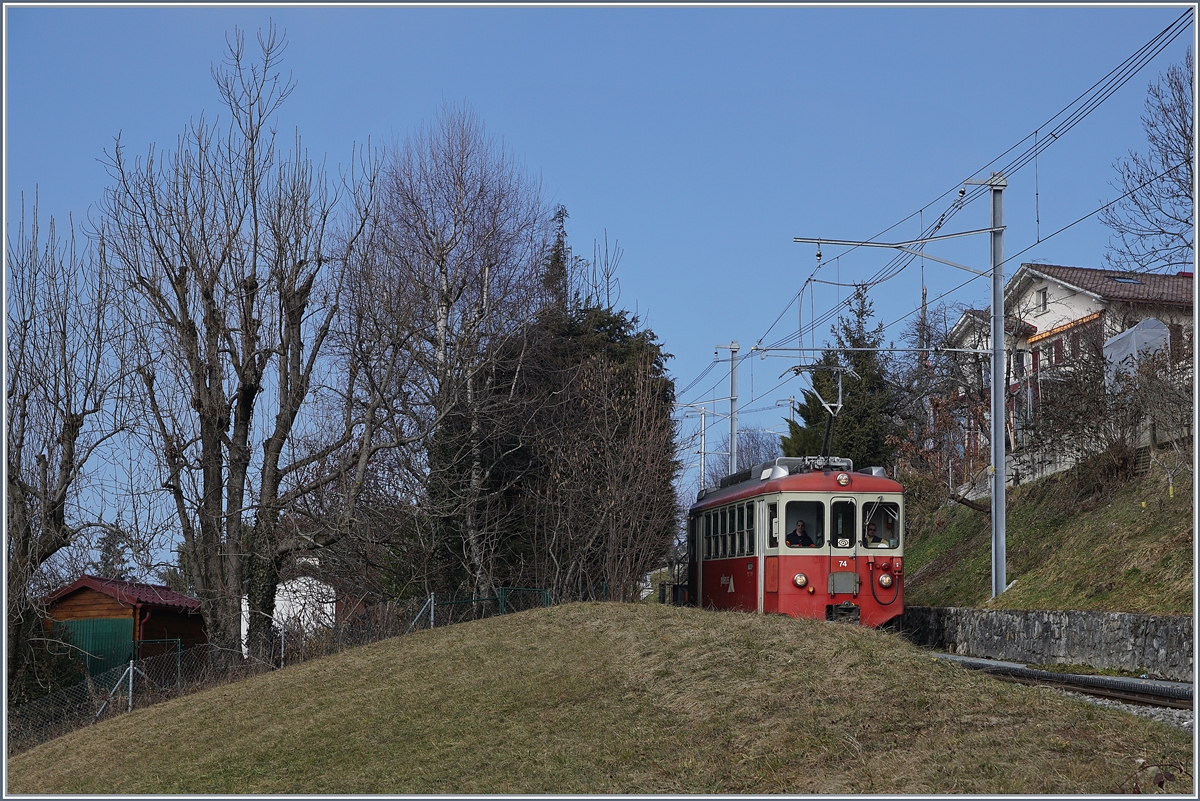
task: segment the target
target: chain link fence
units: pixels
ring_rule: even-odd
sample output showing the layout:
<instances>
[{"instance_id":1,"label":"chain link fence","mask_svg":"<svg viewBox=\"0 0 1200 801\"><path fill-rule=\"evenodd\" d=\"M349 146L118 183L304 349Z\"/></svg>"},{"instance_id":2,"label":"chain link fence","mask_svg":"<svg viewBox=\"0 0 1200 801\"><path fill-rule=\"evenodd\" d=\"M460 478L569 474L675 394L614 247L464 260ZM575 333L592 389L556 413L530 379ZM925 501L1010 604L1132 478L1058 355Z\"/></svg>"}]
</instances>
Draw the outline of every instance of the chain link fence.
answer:
<instances>
[{"instance_id":1,"label":"chain link fence","mask_svg":"<svg viewBox=\"0 0 1200 801\"><path fill-rule=\"evenodd\" d=\"M552 605L551 594L547 590L527 588L499 588L493 597L438 601L434 595L401 603L388 603L370 606L337 625L306 629L291 625L276 626L268 653L257 655L232 652L207 644L184 649L178 640L139 640L133 660L7 712L8 752L10 756L67 733L138 708L371 643L425 629Z\"/></svg>"}]
</instances>

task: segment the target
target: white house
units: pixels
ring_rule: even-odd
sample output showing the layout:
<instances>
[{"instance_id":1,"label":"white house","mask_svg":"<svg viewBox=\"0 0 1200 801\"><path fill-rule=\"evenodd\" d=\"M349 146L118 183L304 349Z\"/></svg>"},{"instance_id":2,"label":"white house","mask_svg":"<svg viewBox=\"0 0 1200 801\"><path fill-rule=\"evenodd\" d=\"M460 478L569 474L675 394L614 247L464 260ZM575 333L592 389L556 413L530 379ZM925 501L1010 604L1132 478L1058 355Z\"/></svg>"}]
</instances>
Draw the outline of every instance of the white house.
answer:
<instances>
[{"instance_id":1,"label":"white house","mask_svg":"<svg viewBox=\"0 0 1200 801\"><path fill-rule=\"evenodd\" d=\"M1023 263L1005 285L1005 355L1008 408L1006 431L1009 449L1020 449L1024 443L1024 432L1038 398L1037 383L1042 376L1069 369L1088 336L1107 341L1149 319L1160 322L1142 327L1167 331L1171 353L1185 353L1192 340L1193 273L1160 275L1042 264ZM989 310L967 310L949 333L947 347L985 350L991 348ZM987 357L974 359L975 370L965 372L980 395L991 383ZM962 441L982 452L977 422L967 419L965 424L974 429L965 433Z\"/></svg>"},{"instance_id":2,"label":"white house","mask_svg":"<svg viewBox=\"0 0 1200 801\"><path fill-rule=\"evenodd\" d=\"M1154 317L1166 324L1172 335L1172 349L1192 337L1193 273L1169 275L1147 274L1041 264L1024 263L1008 281L1004 290L1007 341L1005 345L1010 359L1010 375L1019 375L1066 362L1078 345L1078 335L1087 324L1100 323L1106 339L1129 329L1144 319ZM985 310L968 310L951 331L950 347L990 348L989 312Z\"/></svg>"},{"instance_id":3,"label":"white house","mask_svg":"<svg viewBox=\"0 0 1200 801\"><path fill-rule=\"evenodd\" d=\"M292 632L310 633L321 628L332 628L336 622L336 594L333 586L310 576L300 575L281 582L277 587L273 620L275 627ZM247 653L247 639L249 627L249 609L247 599L243 597L241 630L243 655ZM299 566L317 566L316 558L303 557L297 561Z\"/></svg>"}]
</instances>

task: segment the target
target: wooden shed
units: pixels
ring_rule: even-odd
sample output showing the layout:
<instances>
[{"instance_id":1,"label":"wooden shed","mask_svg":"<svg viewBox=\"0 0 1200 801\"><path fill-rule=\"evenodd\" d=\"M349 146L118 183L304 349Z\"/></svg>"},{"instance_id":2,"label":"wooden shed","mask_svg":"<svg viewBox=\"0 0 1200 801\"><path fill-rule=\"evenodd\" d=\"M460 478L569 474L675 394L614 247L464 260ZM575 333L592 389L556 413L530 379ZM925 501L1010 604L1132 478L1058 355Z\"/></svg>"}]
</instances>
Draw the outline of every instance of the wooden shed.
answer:
<instances>
[{"instance_id":1,"label":"wooden shed","mask_svg":"<svg viewBox=\"0 0 1200 801\"><path fill-rule=\"evenodd\" d=\"M65 631L73 645L85 652L89 673L94 675L127 663L132 658L142 658L204 643L207 638L198 600L176 592L165 586L122 581L83 575L75 582L51 594L46 600L48 626Z\"/></svg>"}]
</instances>

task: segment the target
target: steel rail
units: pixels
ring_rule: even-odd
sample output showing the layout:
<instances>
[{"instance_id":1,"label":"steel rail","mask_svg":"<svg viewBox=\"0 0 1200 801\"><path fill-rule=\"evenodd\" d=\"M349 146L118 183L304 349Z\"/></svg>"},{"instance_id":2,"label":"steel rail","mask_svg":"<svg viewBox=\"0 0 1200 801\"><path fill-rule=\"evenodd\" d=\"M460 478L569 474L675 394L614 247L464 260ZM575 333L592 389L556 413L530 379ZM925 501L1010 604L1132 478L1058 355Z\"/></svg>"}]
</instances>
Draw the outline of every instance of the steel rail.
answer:
<instances>
[{"instance_id":1,"label":"steel rail","mask_svg":"<svg viewBox=\"0 0 1200 801\"><path fill-rule=\"evenodd\" d=\"M1193 690L1190 685L1177 687L1148 684L1137 680L1115 677L1063 674L1024 668L1015 668L983 666L976 668L999 678L1025 684L1048 686L1141 705L1194 710Z\"/></svg>"},{"instance_id":2,"label":"steel rail","mask_svg":"<svg viewBox=\"0 0 1200 801\"><path fill-rule=\"evenodd\" d=\"M1189 710L1194 709L1192 700L1175 698L1155 693L1134 692L1084 685L1073 684L1069 682L1053 681L997 673L995 677L1005 680L1035 686L1045 686L1093 696L1106 698L1132 704L1147 706Z\"/></svg>"}]
</instances>

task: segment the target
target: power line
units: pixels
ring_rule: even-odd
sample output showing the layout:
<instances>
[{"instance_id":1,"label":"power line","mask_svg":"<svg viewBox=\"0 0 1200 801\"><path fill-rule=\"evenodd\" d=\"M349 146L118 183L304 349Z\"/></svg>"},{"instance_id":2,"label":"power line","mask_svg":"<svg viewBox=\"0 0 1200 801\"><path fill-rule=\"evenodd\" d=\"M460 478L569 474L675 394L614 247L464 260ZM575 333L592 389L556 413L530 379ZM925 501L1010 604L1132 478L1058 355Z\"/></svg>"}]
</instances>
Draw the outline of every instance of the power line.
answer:
<instances>
[{"instance_id":1,"label":"power line","mask_svg":"<svg viewBox=\"0 0 1200 801\"><path fill-rule=\"evenodd\" d=\"M1191 26L1192 11L1188 10L1117 66L1024 138L972 174L977 175L987 170L1025 142L1034 139L1034 144L997 171L1009 177L1023 168L1094 111ZM918 238L930 237L964 207L987 193L989 188L981 185L974 188L952 204L927 230L923 230ZM909 265L917 256L899 253L862 284L870 288L893 278ZM921 209L867 240L872 241L920 213L955 190L956 186L944 192ZM838 304L817 319L811 319L806 330L811 331L828 321L850 300ZM1036 133L1065 115L1064 119L1051 129L1047 138L1039 140ZM857 247L851 247L833 258L852 252ZM806 286L820 269L820 264L807 281ZM790 337L772 346L790 341Z\"/></svg>"},{"instance_id":2,"label":"power line","mask_svg":"<svg viewBox=\"0 0 1200 801\"><path fill-rule=\"evenodd\" d=\"M1189 9L1107 74L1023 138L972 174L977 175L985 171L1032 138L1034 144L999 169L1000 174L1012 176L1087 117L1144 68L1190 26L1193 12ZM807 325L801 325L796 332L762 348L762 341L786 314L793 302L802 302L803 290L811 286L820 270L832 260L826 259L819 263L787 305L750 350L737 358L746 359L756 350L771 350L781 348L795 340L800 344L805 333L814 334L817 328L833 319L853 298L838 303L818 316L810 315ZM981 185L960 195L938 218L922 231L918 239L931 237L968 204L985 195L989 188ZM915 255L900 253L860 285L871 288L897 276L916 259ZM926 205L868 239L873 241L918 215L958 189L962 184L955 184ZM679 394L689 391L707 375L716 363L716 359ZM1102 210L1111 202L1041 240L1043 242ZM1038 132L1060 118L1060 122L1050 130L1047 138L1038 139ZM938 297L935 301L969 284L973 278ZM858 248L850 247L833 257L834 261ZM885 330L914 313L911 312L885 326ZM1006 259L1005 263L1031 249L1027 248Z\"/></svg>"},{"instance_id":3,"label":"power line","mask_svg":"<svg viewBox=\"0 0 1200 801\"><path fill-rule=\"evenodd\" d=\"M1133 188L1115 199L1104 204L1048 235L1044 238L1039 239L1029 246L1006 258L1001 264L1005 264L1076 225L1125 199L1146 186L1160 179L1184 166L1188 162L1182 161ZM935 302L986 276L973 276L962 283L934 298ZM889 323L884 326L884 331L903 320L915 314L918 310L914 309Z\"/></svg>"},{"instance_id":4,"label":"power line","mask_svg":"<svg viewBox=\"0 0 1200 801\"><path fill-rule=\"evenodd\" d=\"M714 355L714 358L704 370L686 387L678 391L678 395L683 395L689 391L709 373L718 362L718 361Z\"/></svg>"}]
</instances>

